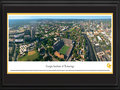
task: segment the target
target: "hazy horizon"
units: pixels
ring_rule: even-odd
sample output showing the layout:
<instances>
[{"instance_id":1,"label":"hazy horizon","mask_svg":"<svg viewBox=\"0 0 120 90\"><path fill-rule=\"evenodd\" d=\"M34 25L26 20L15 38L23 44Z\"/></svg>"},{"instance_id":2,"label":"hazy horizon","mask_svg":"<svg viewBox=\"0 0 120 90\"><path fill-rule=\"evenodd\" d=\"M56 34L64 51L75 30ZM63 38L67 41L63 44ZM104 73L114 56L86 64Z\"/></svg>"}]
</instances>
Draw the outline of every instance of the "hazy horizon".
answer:
<instances>
[{"instance_id":1,"label":"hazy horizon","mask_svg":"<svg viewBox=\"0 0 120 90\"><path fill-rule=\"evenodd\" d=\"M111 16L9 16L9 20L18 19L111 19Z\"/></svg>"}]
</instances>

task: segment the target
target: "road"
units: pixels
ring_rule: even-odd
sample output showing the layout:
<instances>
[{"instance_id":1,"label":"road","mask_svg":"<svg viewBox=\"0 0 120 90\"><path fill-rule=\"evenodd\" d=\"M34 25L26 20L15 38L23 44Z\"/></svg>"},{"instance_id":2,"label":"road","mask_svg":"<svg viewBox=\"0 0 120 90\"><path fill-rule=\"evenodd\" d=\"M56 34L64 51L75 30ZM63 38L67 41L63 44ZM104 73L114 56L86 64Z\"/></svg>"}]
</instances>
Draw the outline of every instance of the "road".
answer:
<instances>
[{"instance_id":1,"label":"road","mask_svg":"<svg viewBox=\"0 0 120 90\"><path fill-rule=\"evenodd\" d=\"M15 44L15 48L13 58L14 56L14 60L12 61L17 61L17 55L16 51L17 47L17 44Z\"/></svg>"},{"instance_id":2,"label":"road","mask_svg":"<svg viewBox=\"0 0 120 90\"><path fill-rule=\"evenodd\" d=\"M85 38L87 41L88 46L89 50L88 54L89 56L89 60L92 61L97 61L95 54L93 50L93 48L90 41L87 36L86 34L83 34Z\"/></svg>"},{"instance_id":3,"label":"road","mask_svg":"<svg viewBox=\"0 0 120 90\"><path fill-rule=\"evenodd\" d=\"M57 59L53 57L53 55L49 53L49 54L52 58L53 61L60 61L58 60Z\"/></svg>"}]
</instances>

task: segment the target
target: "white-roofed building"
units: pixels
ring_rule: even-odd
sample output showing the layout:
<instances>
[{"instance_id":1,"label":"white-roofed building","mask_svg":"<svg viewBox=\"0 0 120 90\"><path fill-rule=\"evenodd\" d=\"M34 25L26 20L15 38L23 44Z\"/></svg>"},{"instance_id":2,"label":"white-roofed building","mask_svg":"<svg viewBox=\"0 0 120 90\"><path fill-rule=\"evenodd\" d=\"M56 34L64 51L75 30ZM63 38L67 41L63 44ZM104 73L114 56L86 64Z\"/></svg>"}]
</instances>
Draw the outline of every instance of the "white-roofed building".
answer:
<instances>
[{"instance_id":1,"label":"white-roofed building","mask_svg":"<svg viewBox=\"0 0 120 90\"><path fill-rule=\"evenodd\" d=\"M27 50L27 45L21 45L20 48L20 54L23 55L24 55Z\"/></svg>"},{"instance_id":2,"label":"white-roofed building","mask_svg":"<svg viewBox=\"0 0 120 90\"><path fill-rule=\"evenodd\" d=\"M102 40L100 36L97 36L98 40L102 41Z\"/></svg>"}]
</instances>

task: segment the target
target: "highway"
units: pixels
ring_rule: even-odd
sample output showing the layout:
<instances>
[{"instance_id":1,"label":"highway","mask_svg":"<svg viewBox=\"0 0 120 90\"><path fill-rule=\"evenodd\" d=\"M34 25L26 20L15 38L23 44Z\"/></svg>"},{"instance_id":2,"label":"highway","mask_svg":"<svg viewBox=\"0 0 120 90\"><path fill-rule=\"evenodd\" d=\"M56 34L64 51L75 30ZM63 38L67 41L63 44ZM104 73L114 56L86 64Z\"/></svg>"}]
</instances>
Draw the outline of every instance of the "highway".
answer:
<instances>
[{"instance_id":1,"label":"highway","mask_svg":"<svg viewBox=\"0 0 120 90\"><path fill-rule=\"evenodd\" d=\"M90 61L97 61L93 48L90 41L87 36L86 34L83 34L85 38L87 41L88 46L89 50L88 54L89 56L88 57Z\"/></svg>"}]
</instances>

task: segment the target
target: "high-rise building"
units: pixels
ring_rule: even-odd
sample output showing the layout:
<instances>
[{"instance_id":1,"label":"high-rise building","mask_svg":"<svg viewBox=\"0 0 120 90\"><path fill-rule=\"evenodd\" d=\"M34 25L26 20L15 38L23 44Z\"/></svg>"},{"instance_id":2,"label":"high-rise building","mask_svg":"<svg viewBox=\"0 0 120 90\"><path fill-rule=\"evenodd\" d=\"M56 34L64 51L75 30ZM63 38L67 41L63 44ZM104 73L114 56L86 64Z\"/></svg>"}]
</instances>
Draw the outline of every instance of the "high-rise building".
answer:
<instances>
[{"instance_id":1,"label":"high-rise building","mask_svg":"<svg viewBox=\"0 0 120 90\"><path fill-rule=\"evenodd\" d=\"M31 38L34 38L35 36L35 32L34 27L31 27L30 34L31 32Z\"/></svg>"}]
</instances>

